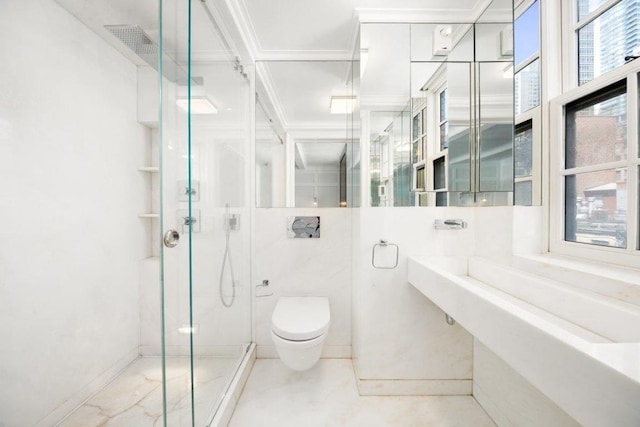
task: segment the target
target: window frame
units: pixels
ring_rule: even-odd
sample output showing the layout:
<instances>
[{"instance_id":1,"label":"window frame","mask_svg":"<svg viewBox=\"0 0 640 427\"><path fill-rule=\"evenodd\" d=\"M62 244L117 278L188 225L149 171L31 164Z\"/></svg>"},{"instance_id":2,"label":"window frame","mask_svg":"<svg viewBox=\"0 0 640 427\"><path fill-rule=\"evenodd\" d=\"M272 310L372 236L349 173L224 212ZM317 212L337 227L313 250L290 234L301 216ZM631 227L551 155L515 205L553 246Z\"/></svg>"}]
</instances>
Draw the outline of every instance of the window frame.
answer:
<instances>
[{"instance_id":1,"label":"window frame","mask_svg":"<svg viewBox=\"0 0 640 427\"><path fill-rule=\"evenodd\" d=\"M639 122L638 106L640 70L640 59L621 66L557 97L550 102L550 131L551 141L557 141L550 148L550 168L549 203L550 211L549 232L549 251L563 255L576 256L602 262L633 267L637 267L640 261L639 238L639 224L638 205L640 199L638 177L638 170L640 166L640 155L638 150ZM602 170L604 165L608 168L627 168L627 249L602 246L566 241L565 236L565 177L579 173ZM565 145L566 105L572 102L591 95L624 79L627 85L627 159L624 160L565 169Z\"/></svg>"},{"instance_id":2,"label":"window frame","mask_svg":"<svg viewBox=\"0 0 640 427\"><path fill-rule=\"evenodd\" d=\"M542 202L542 137L542 116L541 107L538 106L516 116L515 120L514 129L527 122L531 122L532 140L532 170L530 176L516 177L514 171L514 184L528 181L532 181L532 195L531 206L540 206ZM514 201L515 204L515 196Z\"/></svg>"},{"instance_id":3,"label":"window frame","mask_svg":"<svg viewBox=\"0 0 640 427\"><path fill-rule=\"evenodd\" d=\"M564 53L562 67L565 72L563 72L563 86L567 89L575 88L579 87L578 42L577 31L589 24L623 0L608 0L579 21L576 0L561 0L562 16L562 48ZM595 80L602 76L594 77Z\"/></svg>"},{"instance_id":4,"label":"window frame","mask_svg":"<svg viewBox=\"0 0 640 427\"><path fill-rule=\"evenodd\" d=\"M538 83L539 87L538 100L538 105L525 111L521 111L517 116L523 115L528 112L535 109L540 109L542 102L542 62L543 36L542 38L543 24L542 14L543 12L543 0L521 0L520 2L516 2L514 9L514 32L515 30L515 21L532 7L537 1L538 3L539 18L538 27L539 48L537 52L525 59L519 64L514 62L513 67L514 89L515 87L515 81L517 74L529 66L536 61L538 61ZM514 95L514 112L515 110L515 93ZM516 126L519 124L516 117Z\"/></svg>"}]
</instances>

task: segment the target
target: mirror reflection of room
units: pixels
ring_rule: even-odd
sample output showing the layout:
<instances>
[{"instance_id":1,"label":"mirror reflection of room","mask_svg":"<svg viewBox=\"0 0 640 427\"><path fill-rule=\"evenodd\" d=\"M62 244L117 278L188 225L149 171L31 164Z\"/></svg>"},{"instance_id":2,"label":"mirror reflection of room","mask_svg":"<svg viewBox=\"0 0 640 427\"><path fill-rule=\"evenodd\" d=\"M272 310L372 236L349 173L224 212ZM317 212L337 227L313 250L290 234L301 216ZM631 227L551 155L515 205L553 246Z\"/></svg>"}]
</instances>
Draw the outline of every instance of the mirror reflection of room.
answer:
<instances>
[{"instance_id":1,"label":"mirror reflection of room","mask_svg":"<svg viewBox=\"0 0 640 427\"><path fill-rule=\"evenodd\" d=\"M256 207L342 207L353 206L356 198L359 156L357 142L351 129L356 100L353 84L354 63L350 61L262 61L257 64L256 147Z\"/></svg>"}]
</instances>

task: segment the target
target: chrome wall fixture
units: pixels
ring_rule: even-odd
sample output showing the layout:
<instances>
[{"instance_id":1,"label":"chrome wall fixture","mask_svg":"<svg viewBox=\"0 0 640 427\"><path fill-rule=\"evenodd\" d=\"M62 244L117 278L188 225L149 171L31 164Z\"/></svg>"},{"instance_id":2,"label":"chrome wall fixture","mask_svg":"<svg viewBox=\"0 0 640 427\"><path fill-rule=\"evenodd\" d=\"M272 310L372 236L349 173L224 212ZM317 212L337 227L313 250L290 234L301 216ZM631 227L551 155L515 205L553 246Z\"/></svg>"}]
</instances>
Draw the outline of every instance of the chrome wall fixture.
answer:
<instances>
[{"instance_id":1,"label":"chrome wall fixture","mask_svg":"<svg viewBox=\"0 0 640 427\"><path fill-rule=\"evenodd\" d=\"M446 230L459 229L463 229L467 228L467 222L463 220L459 219L436 219L434 222L434 228L437 230Z\"/></svg>"},{"instance_id":2,"label":"chrome wall fixture","mask_svg":"<svg viewBox=\"0 0 640 427\"><path fill-rule=\"evenodd\" d=\"M287 218L287 232L289 238L320 238L320 216L293 216Z\"/></svg>"},{"instance_id":3,"label":"chrome wall fixture","mask_svg":"<svg viewBox=\"0 0 640 427\"><path fill-rule=\"evenodd\" d=\"M378 243L374 244L372 251L372 266L377 269L394 269L398 266L399 258L399 248L397 244L391 243L385 239L380 239ZM383 257L382 252L385 250L382 248L388 248L394 251L394 259L393 263L388 263L386 266L380 258Z\"/></svg>"}]
</instances>

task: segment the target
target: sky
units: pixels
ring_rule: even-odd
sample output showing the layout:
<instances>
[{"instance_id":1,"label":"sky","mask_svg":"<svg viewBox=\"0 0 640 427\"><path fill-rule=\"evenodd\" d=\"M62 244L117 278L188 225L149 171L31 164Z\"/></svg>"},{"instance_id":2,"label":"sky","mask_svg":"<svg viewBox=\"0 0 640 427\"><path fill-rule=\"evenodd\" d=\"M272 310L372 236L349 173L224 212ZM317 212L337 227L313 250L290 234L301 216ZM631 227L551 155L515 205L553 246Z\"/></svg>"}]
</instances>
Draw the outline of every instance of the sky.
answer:
<instances>
[{"instance_id":1,"label":"sky","mask_svg":"<svg viewBox=\"0 0 640 427\"><path fill-rule=\"evenodd\" d=\"M520 64L525 60L540 50L539 23L539 1L537 1L519 17L516 19L514 33L515 43L514 50L516 66Z\"/></svg>"}]
</instances>

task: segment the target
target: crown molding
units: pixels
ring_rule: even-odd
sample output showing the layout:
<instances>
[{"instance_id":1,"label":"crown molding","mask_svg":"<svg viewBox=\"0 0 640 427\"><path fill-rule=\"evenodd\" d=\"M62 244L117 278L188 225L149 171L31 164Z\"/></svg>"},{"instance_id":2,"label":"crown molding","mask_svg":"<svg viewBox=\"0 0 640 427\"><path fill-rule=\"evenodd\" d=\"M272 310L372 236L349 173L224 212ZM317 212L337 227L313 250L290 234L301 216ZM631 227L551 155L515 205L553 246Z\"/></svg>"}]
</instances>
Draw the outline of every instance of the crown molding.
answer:
<instances>
[{"instance_id":1,"label":"crown molding","mask_svg":"<svg viewBox=\"0 0 640 427\"><path fill-rule=\"evenodd\" d=\"M257 61L260 48L255 30L244 1L242 0L224 0L226 5L233 20L239 31L240 36L248 52L251 57L252 61Z\"/></svg>"},{"instance_id":2,"label":"crown molding","mask_svg":"<svg viewBox=\"0 0 640 427\"><path fill-rule=\"evenodd\" d=\"M410 9L406 8L356 8L355 10L359 23L475 23L490 5L493 0L478 0L470 13L468 9L439 9L417 8Z\"/></svg>"},{"instance_id":3,"label":"crown molding","mask_svg":"<svg viewBox=\"0 0 640 427\"><path fill-rule=\"evenodd\" d=\"M261 50L258 55L258 60L261 61L350 61L352 58L352 53L347 50Z\"/></svg>"},{"instance_id":4,"label":"crown molding","mask_svg":"<svg viewBox=\"0 0 640 427\"><path fill-rule=\"evenodd\" d=\"M277 94L269 68L262 62L256 62L255 64L256 74L262 84L269 103L273 109L277 119L284 130L286 131L288 126L288 119Z\"/></svg>"}]
</instances>

